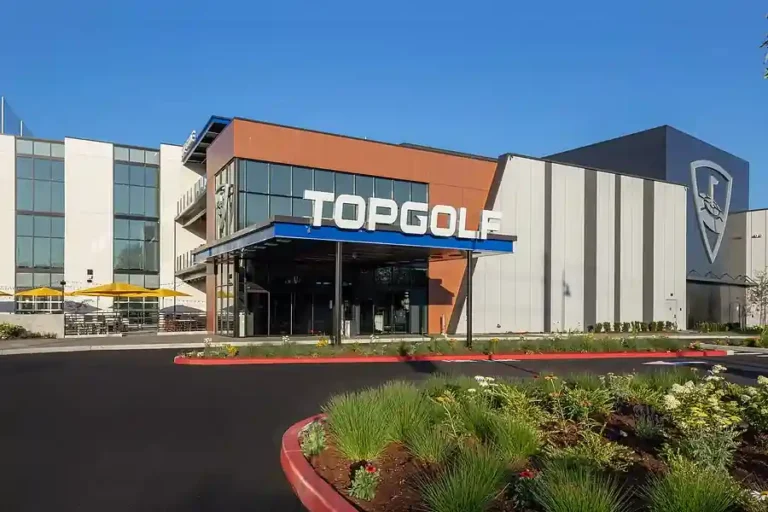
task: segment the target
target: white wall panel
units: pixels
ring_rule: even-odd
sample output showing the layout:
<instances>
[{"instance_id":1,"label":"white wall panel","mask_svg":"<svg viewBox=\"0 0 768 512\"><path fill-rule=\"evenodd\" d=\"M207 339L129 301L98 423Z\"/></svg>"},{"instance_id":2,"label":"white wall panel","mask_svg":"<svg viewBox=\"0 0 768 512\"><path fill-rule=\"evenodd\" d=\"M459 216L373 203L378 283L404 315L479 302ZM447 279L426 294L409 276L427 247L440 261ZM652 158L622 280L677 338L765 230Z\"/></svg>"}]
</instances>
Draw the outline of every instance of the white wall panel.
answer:
<instances>
[{"instance_id":1,"label":"white wall panel","mask_svg":"<svg viewBox=\"0 0 768 512\"><path fill-rule=\"evenodd\" d=\"M615 234L616 210L615 206L616 182L616 175L603 172L596 172L596 195L597 199L596 208L596 322L614 322L615 294Z\"/></svg>"},{"instance_id":2,"label":"white wall panel","mask_svg":"<svg viewBox=\"0 0 768 512\"><path fill-rule=\"evenodd\" d=\"M583 169L559 164L552 164L552 192L551 299L551 328L554 332L572 329L584 330L584 202L585 174Z\"/></svg>"},{"instance_id":3,"label":"white wall panel","mask_svg":"<svg viewBox=\"0 0 768 512\"><path fill-rule=\"evenodd\" d=\"M87 269L93 269L93 285L113 282L113 144L69 138L65 138L65 278L68 290L90 286L87 282ZM99 307L103 309L111 305L111 299L99 299ZM75 298L71 301L80 301L95 305L95 300Z\"/></svg>"},{"instance_id":4,"label":"white wall panel","mask_svg":"<svg viewBox=\"0 0 768 512\"><path fill-rule=\"evenodd\" d=\"M653 319L680 323L685 321L685 266L680 273L681 254L685 254L685 235L681 226L685 226L685 209L679 206L685 202L684 189L680 186L654 181L654 205L653 220L654 224L653 285Z\"/></svg>"},{"instance_id":5,"label":"white wall panel","mask_svg":"<svg viewBox=\"0 0 768 512\"><path fill-rule=\"evenodd\" d=\"M175 220L177 209L177 201L201 178L201 174L181 163L181 146L162 144L160 148L160 276L161 286L190 294L192 296L175 299L176 305L191 307L205 311L205 295L202 282L199 289L175 277L175 257L199 246L205 242L203 238L178 224ZM166 308L173 306L174 299L166 299L164 303ZM208 212L214 212L211 207Z\"/></svg>"},{"instance_id":6,"label":"white wall panel","mask_svg":"<svg viewBox=\"0 0 768 512\"><path fill-rule=\"evenodd\" d=\"M513 157L506 164L493 209L502 212L501 233L518 237L513 254L485 256L478 257L475 265L473 303L474 319L473 328L475 332L501 333L530 331L537 332L543 331L544 269L544 162L518 157ZM462 311L456 332L466 333L466 304Z\"/></svg>"},{"instance_id":7,"label":"white wall panel","mask_svg":"<svg viewBox=\"0 0 768 512\"><path fill-rule=\"evenodd\" d=\"M620 321L624 322L641 321L643 317L643 204L643 179L621 176L621 217L620 234L621 238L620 259Z\"/></svg>"},{"instance_id":8,"label":"white wall panel","mask_svg":"<svg viewBox=\"0 0 768 512\"><path fill-rule=\"evenodd\" d=\"M687 246L687 218L688 210L687 206L688 196L688 191L686 187L677 186L672 189L672 201L675 211L674 254L674 292L677 302L677 316L675 320L679 329L687 329Z\"/></svg>"},{"instance_id":9,"label":"white wall panel","mask_svg":"<svg viewBox=\"0 0 768 512\"><path fill-rule=\"evenodd\" d=\"M0 135L0 190L0 242L0 289L12 294L15 284L15 137L6 135ZM0 298L0 311L9 312L13 310L13 299Z\"/></svg>"}]
</instances>

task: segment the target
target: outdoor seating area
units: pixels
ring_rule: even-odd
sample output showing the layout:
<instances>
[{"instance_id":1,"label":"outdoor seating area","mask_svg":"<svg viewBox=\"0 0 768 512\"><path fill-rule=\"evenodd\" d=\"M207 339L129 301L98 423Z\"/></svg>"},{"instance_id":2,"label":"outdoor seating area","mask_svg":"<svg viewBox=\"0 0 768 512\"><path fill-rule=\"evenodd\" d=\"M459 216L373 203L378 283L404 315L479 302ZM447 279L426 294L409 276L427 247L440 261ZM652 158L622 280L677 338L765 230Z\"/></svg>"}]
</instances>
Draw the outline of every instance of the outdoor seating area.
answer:
<instances>
[{"instance_id":1,"label":"outdoor seating area","mask_svg":"<svg viewBox=\"0 0 768 512\"><path fill-rule=\"evenodd\" d=\"M37 288L19 291L14 294L19 300L32 301L55 301L58 307L41 310L30 301L31 308L21 308L19 312L58 314L64 314L64 336L93 336L139 332L183 332L204 331L206 327L205 313L196 310L180 312L173 307L166 311L158 307L158 302L168 297L185 297L190 296L183 292L163 288L149 289L126 283L111 283L90 288L67 292L50 288ZM63 305L63 297L75 297L112 298L116 302L108 307L113 310L99 309L98 304L89 311L65 311ZM131 299L147 299L154 300L152 309L133 310Z\"/></svg>"}]
</instances>

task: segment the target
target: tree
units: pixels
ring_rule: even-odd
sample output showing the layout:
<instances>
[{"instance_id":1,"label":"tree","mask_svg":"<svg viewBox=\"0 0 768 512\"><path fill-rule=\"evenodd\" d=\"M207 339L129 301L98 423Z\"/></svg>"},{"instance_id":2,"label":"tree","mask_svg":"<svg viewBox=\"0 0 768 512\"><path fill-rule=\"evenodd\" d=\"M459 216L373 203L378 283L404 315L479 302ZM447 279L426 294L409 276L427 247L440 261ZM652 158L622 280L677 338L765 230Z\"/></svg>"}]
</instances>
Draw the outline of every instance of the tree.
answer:
<instances>
[{"instance_id":1,"label":"tree","mask_svg":"<svg viewBox=\"0 0 768 512\"><path fill-rule=\"evenodd\" d=\"M766 38L762 45L761 44L761 48L768 48L768 36L766 36ZM765 74L764 78L768 79L768 67L767 65ZM768 53L766 53L765 60L766 63L768 63Z\"/></svg>"},{"instance_id":2,"label":"tree","mask_svg":"<svg viewBox=\"0 0 768 512\"><path fill-rule=\"evenodd\" d=\"M758 272L754 280L756 284L747 289L747 308L750 314L757 318L759 325L766 325L766 315L768 312L768 271Z\"/></svg>"}]
</instances>

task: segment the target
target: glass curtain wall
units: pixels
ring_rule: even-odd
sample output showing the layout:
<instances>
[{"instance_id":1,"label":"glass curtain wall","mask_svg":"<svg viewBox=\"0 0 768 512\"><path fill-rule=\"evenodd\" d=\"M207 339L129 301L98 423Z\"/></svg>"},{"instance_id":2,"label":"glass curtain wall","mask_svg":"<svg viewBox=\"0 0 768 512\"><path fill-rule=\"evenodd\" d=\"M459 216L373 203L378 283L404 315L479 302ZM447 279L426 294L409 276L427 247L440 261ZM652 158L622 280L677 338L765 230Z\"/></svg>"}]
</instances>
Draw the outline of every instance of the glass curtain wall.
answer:
<instances>
[{"instance_id":1,"label":"glass curtain wall","mask_svg":"<svg viewBox=\"0 0 768 512\"><path fill-rule=\"evenodd\" d=\"M333 265L265 264L253 256L239 262L219 260L216 264L216 328L219 333L232 336L273 335L330 334L332 323ZM275 216L310 217L312 208L311 202L303 198L304 190L310 190L393 199L399 205L407 201L428 202L428 186L423 183L359 175L350 173L247 160L235 160L216 175L216 234L218 239L249 226L265 223ZM397 333L419 333L427 330L427 276L426 263L396 266L345 265L343 289L344 318L351 323L350 334ZM349 219L355 215L354 205L346 205L342 216ZM332 218L332 204L325 204L323 218ZM237 216L230 215L234 206Z\"/></svg>"},{"instance_id":2,"label":"glass curtain wall","mask_svg":"<svg viewBox=\"0 0 768 512\"><path fill-rule=\"evenodd\" d=\"M16 272L15 287L17 291L40 287L61 288L64 277L64 190L65 185L64 158L64 144L37 140L16 139ZM62 297L16 297L16 308L17 312L60 312L62 308Z\"/></svg>"},{"instance_id":3,"label":"glass curtain wall","mask_svg":"<svg viewBox=\"0 0 768 512\"><path fill-rule=\"evenodd\" d=\"M152 289L160 288L159 268L159 152L154 150L114 146L114 243L113 281L128 283ZM156 326L158 321L158 298L116 298L113 302L115 311L120 313L131 324L137 325ZM95 276L96 281L102 281L99 276Z\"/></svg>"},{"instance_id":4,"label":"glass curtain wall","mask_svg":"<svg viewBox=\"0 0 768 512\"><path fill-rule=\"evenodd\" d=\"M373 197L393 199L400 205L407 201L428 202L427 184L421 183L359 175L348 173L246 160L238 160L238 229L265 222L277 215L307 217L311 215L311 201L303 199L304 190L314 190L342 194L352 194L368 198ZM345 205L344 218L352 218L356 213L354 205ZM325 203L323 213L324 218L332 218L332 204Z\"/></svg>"}]
</instances>

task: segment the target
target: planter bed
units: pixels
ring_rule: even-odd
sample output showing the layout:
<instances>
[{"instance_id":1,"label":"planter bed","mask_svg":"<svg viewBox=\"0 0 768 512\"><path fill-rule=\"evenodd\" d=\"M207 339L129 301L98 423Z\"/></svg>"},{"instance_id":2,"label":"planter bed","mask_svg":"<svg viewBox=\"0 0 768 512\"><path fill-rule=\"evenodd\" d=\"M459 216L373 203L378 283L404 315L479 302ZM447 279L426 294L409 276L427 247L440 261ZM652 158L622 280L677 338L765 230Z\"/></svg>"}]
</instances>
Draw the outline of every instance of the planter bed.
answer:
<instances>
[{"instance_id":1,"label":"planter bed","mask_svg":"<svg viewBox=\"0 0 768 512\"><path fill-rule=\"evenodd\" d=\"M551 375L524 381L505 381L479 376L474 379L436 377L419 386L402 382L389 383L379 388L334 396L324 407L325 415L303 420L286 432L283 443L283 467L298 496L309 510L361 510L366 512L432 510L439 512L588 510L592 512L630 510L709 511L768 511L768 450L768 379L761 379L756 387L735 386L722 378L722 367L701 375L690 369L674 369L639 375L607 376L577 375L560 379Z\"/></svg>"},{"instance_id":2,"label":"planter bed","mask_svg":"<svg viewBox=\"0 0 768 512\"><path fill-rule=\"evenodd\" d=\"M508 339L497 339L478 341L470 348L456 340L446 339L434 339L422 342L346 343L339 346L329 345L326 340L320 340L317 344L307 345L291 343L236 346L206 344L203 350L184 351L176 359L177 364L265 364L291 362L379 362L434 361L457 359L470 359L479 360L512 358L517 359L623 357L661 357L725 355L721 352L701 352L698 343L661 337L651 338L596 338L590 335L580 336L546 338L537 340Z\"/></svg>"}]
</instances>

